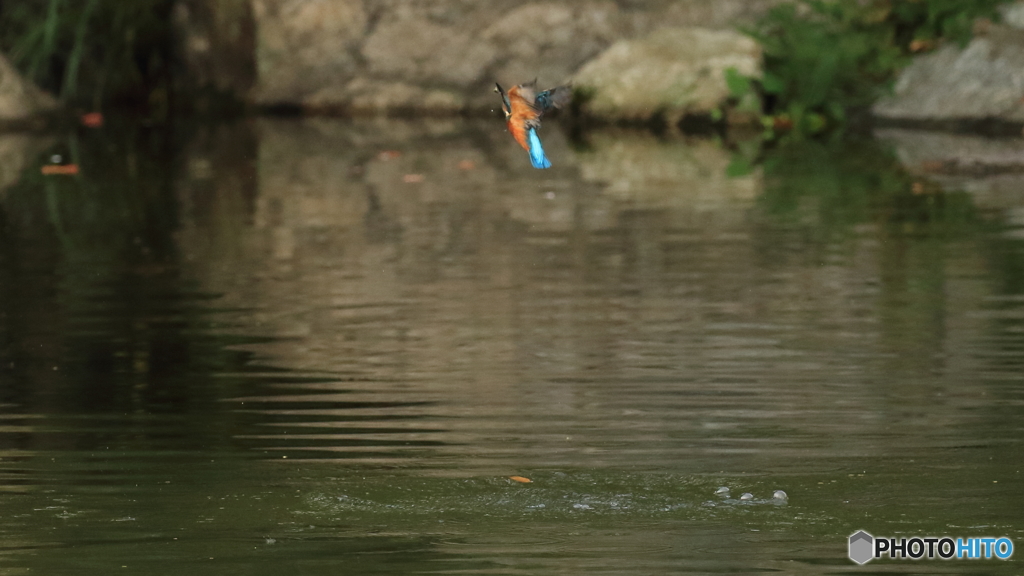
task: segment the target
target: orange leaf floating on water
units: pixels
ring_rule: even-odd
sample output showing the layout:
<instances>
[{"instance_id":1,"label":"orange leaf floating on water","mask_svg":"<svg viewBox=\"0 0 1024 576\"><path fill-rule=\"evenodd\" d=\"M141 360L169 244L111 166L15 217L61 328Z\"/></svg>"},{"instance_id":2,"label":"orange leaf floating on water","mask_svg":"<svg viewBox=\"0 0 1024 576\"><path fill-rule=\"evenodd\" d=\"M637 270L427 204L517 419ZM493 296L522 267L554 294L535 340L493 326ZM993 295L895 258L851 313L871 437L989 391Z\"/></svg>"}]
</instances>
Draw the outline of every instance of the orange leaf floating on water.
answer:
<instances>
[{"instance_id":1,"label":"orange leaf floating on water","mask_svg":"<svg viewBox=\"0 0 1024 576\"><path fill-rule=\"evenodd\" d=\"M520 476L510 476L509 479L520 483L532 483L532 480L528 478Z\"/></svg>"},{"instance_id":2,"label":"orange leaf floating on water","mask_svg":"<svg viewBox=\"0 0 1024 576\"><path fill-rule=\"evenodd\" d=\"M408 183L420 183L424 181L425 177L423 174L407 174L403 176L403 182Z\"/></svg>"},{"instance_id":3,"label":"orange leaf floating on water","mask_svg":"<svg viewBox=\"0 0 1024 576\"><path fill-rule=\"evenodd\" d=\"M475 169L475 162L467 159L468 160L463 160L459 162L458 167L460 170L467 171Z\"/></svg>"},{"instance_id":4,"label":"orange leaf floating on water","mask_svg":"<svg viewBox=\"0 0 1024 576\"><path fill-rule=\"evenodd\" d=\"M50 165L45 165L41 167L41 173L44 175L75 175L79 173L79 168L77 164L68 164L66 165L52 164Z\"/></svg>"},{"instance_id":5,"label":"orange leaf floating on water","mask_svg":"<svg viewBox=\"0 0 1024 576\"><path fill-rule=\"evenodd\" d=\"M396 150L386 150L380 152L377 156L379 160L384 161L388 161L397 158L401 156L401 152Z\"/></svg>"},{"instance_id":6,"label":"orange leaf floating on water","mask_svg":"<svg viewBox=\"0 0 1024 576\"><path fill-rule=\"evenodd\" d=\"M96 128L102 127L104 120L103 114L99 112L92 112L81 115L81 122L85 127Z\"/></svg>"}]
</instances>

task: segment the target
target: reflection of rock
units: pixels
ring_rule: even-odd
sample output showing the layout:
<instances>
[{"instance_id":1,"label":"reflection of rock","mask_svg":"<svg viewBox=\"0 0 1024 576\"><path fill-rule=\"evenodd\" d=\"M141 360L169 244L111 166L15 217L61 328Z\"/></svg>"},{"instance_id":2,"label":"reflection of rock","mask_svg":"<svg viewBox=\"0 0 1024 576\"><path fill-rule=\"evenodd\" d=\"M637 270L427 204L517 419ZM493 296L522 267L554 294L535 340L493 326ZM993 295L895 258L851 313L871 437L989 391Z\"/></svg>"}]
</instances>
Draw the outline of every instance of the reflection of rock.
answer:
<instances>
[{"instance_id":1,"label":"reflection of rock","mask_svg":"<svg viewBox=\"0 0 1024 576\"><path fill-rule=\"evenodd\" d=\"M42 150L45 144L44 140L36 136L14 133L16 134L0 134L0 199L2 199L6 188L18 181L22 172L28 163L32 161Z\"/></svg>"},{"instance_id":2,"label":"reflection of rock","mask_svg":"<svg viewBox=\"0 0 1024 576\"><path fill-rule=\"evenodd\" d=\"M684 228L726 235L743 225L753 179L739 179L734 190L722 179L728 154L709 143L668 142L660 145L648 137L614 134L595 136L593 152L577 156L552 123L544 131L556 168L536 171L497 121L474 123L454 121L344 121L310 118L300 121L259 120L255 175L245 154L230 158L197 145L188 163L193 174L179 187L182 218L180 245L190 271L206 289L223 295L223 306L245 308L245 323L258 324L265 335L289 338L257 348L274 362L298 368L390 373L407 368L421 374L456 368L475 375L469 380L433 379L423 386L446 386L461 398L485 401L512 381L505 367L518 366L522 347L543 349L558 359L575 355L573 342L519 341L520 323L547 322L554 306L546 287L562 275L606 277L610 283L642 281L665 266L659 252L679 247L662 240ZM595 165L616 156L637 160L646 154L655 159L633 169L621 162L602 171ZM733 262L754 258L748 246L736 244ZM603 194L606 179L620 189ZM728 195L716 203L702 193ZM443 306L442 321L435 323L436 306ZM599 331L594 346L601 347L606 337ZM591 182L580 180L579 162Z\"/></svg>"},{"instance_id":3,"label":"reflection of rock","mask_svg":"<svg viewBox=\"0 0 1024 576\"><path fill-rule=\"evenodd\" d=\"M590 140L593 150L580 156L581 178L606 185L606 193L618 198L647 203L655 202L667 206L687 206L697 212L718 209L730 205L747 204L760 194L762 184L759 170L749 176L731 177L725 175L732 155L719 144L708 140L669 144L647 133L628 131L611 131L592 134Z\"/></svg>"},{"instance_id":4,"label":"reflection of rock","mask_svg":"<svg viewBox=\"0 0 1024 576\"><path fill-rule=\"evenodd\" d=\"M988 138L980 136L920 130L883 129L876 132L880 139L894 143L901 161L910 169L955 174L963 174L1005 171L1024 171L1024 138Z\"/></svg>"},{"instance_id":5,"label":"reflection of rock","mask_svg":"<svg viewBox=\"0 0 1024 576\"><path fill-rule=\"evenodd\" d=\"M296 427L326 428L318 450L335 450L348 461L442 455L458 465L522 466L525 454L500 447L522 430L523 418L540 418L552 427L539 434L563 442L565 423L589 428L585 446L620 446L619 429L593 429L595 415L623 412L623 390L653 398L654 413L631 416L630 429L644 422L636 450L613 450L617 462L648 463L655 441L677 446L680 406L710 391L714 398L693 420L728 424L731 439L714 439L710 466L747 466L761 458L748 441L765 427L765 397L781 402L773 412L807 435L821 430L819 415L842 403L860 415L840 422L842 441L830 447L860 457L868 450L884 453L901 435L865 444L878 425L912 401L936 397L936 369L946 374L938 390L957 399L926 417L948 427L980 393L955 395L986 364L972 344L990 321L968 312L990 290L975 238L949 240L950 250L934 250L935 239L899 234L898 227L867 225L837 246L817 244L826 234L773 226L751 208L759 177L724 179L728 154L708 142L657 141L644 135L610 132L593 135L593 151L575 154L553 133L549 137L560 161L552 170L533 170L495 122L258 121L256 151L232 155L196 149L189 184L179 189L181 274L217 299L218 321L259 342L242 345L260 366L308 371L314 375L271 387L271 414L249 402L241 409L260 424L287 420L290 433L265 440L275 446L302 446ZM418 448L352 444L349 433L329 428L353 413L336 399L364 416L411 417L409 430L376 431L381 439L422 440L426 423L436 447ZM525 460L555 467L580 457L591 466L602 453L536 449ZM897 399L884 395L895 375L906 383ZM238 395L268 386L239 381ZM232 148L243 136L218 139ZM236 174L207 189L224 171Z\"/></svg>"},{"instance_id":6,"label":"reflection of rock","mask_svg":"<svg viewBox=\"0 0 1024 576\"><path fill-rule=\"evenodd\" d=\"M573 78L577 87L593 94L585 109L590 115L645 119L661 113L673 120L687 114L706 114L722 104L730 95L724 73L726 69L733 68L747 76L760 75L761 48L754 40L737 32L708 30L696 28L664 28L640 40L620 41L581 68Z\"/></svg>"},{"instance_id":7,"label":"reflection of rock","mask_svg":"<svg viewBox=\"0 0 1024 576\"><path fill-rule=\"evenodd\" d=\"M1024 35L1024 30L1008 26L992 26L986 34L975 38L964 48L949 43L932 53L917 57L912 64L901 73L892 96L880 100L874 107L875 115L886 118L925 121L989 120L995 119L1013 122L1024 121Z\"/></svg>"},{"instance_id":8,"label":"reflection of rock","mask_svg":"<svg viewBox=\"0 0 1024 576\"><path fill-rule=\"evenodd\" d=\"M50 96L22 77L3 55L0 55L0 123L23 122L31 119L42 113L56 108L56 101Z\"/></svg>"},{"instance_id":9,"label":"reflection of rock","mask_svg":"<svg viewBox=\"0 0 1024 576\"><path fill-rule=\"evenodd\" d=\"M416 122L380 120L353 122L319 119L300 121L260 120L257 179L261 189L252 203L252 221L256 229L273 231L263 240L267 255L283 263L303 258L303 239L329 230L366 231L365 242L413 229L421 233L410 239L418 252L461 244L466 236L459 223L468 206L501 229L503 220L533 229L563 232L581 226L593 230L617 227L620 209L670 210L694 220L712 213L740 215L761 189L760 173L731 179L725 175L732 154L711 141L662 141L642 132L614 131L593 134L589 152L574 153L553 123L546 131L545 140L556 167L550 170L532 170L525 154L496 122L473 123L431 120ZM223 159L201 159L189 163L196 166L233 163ZM202 180L210 170L194 170Z\"/></svg>"},{"instance_id":10,"label":"reflection of rock","mask_svg":"<svg viewBox=\"0 0 1024 576\"><path fill-rule=\"evenodd\" d=\"M1016 138L1002 138L996 139L977 136L926 131L887 129L878 131L877 137L893 144L900 160L910 172L928 178L949 191L961 190L972 193L978 205L993 208L1024 207L1024 139Z\"/></svg>"},{"instance_id":11,"label":"reflection of rock","mask_svg":"<svg viewBox=\"0 0 1024 576\"><path fill-rule=\"evenodd\" d=\"M347 303L402 301L401 287L414 284L446 292L453 304L476 301L480 281L460 277L463 266L498 286L516 286L546 250L565 248L565 238L594 234L595 251L604 238L621 236L639 244L627 252L636 255L657 249L657 238L669 230L697 228L723 234L741 225L760 180L755 176L729 180L723 175L730 155L708 142L661 142L644 135L609 133L595 136L593 152L575 155L552 124L546 136L558 167L543 171L531 169L523 153L495 123L309 120L299 121L259 121L258 188L251 201L229 182L219 194L240 199L219 201L204 187L195 188L182 235L183 248L214 290L227 293L230 302L257 302L253 318L272 334L300 338L275 347L280 354L299 355L306 366L333 366L330 350L345 346L346 330L338 319L359 317L359 309L346 310ZM428 366L451 361L449 337L433 328L416 327L417 337L438 344L416 363ZM397 330L418 313L417 308L382 305L367 311L397 315ZM272 311L295 307L321 309L340 302L337 318L320 314L281 315ZM612 265L623 265L623 255L609 255ZM214 228L200 221L220 222Z\"/></svg>"}]
</instances>

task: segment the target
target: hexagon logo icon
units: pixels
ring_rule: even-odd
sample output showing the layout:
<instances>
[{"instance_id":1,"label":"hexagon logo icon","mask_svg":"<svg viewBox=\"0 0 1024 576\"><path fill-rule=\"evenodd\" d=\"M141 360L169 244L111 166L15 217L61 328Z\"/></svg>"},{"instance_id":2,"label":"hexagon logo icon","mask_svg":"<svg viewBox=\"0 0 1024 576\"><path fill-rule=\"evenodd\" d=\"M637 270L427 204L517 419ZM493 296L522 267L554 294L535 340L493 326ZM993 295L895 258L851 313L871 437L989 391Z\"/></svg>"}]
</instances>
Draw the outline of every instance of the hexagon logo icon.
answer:
<instances>
[{"instance_id":1,"label":"hexagon logo icon","mask_svg":"<svg viewBox=\"0 0 1024 576\"><path fill-rule=\"evenodd\" d=\"M849 536L849 545L848 554L850 559L858 564L862 565L873 559L873 536L862 530L861 530Z\"/></svg>"}]
</instances>

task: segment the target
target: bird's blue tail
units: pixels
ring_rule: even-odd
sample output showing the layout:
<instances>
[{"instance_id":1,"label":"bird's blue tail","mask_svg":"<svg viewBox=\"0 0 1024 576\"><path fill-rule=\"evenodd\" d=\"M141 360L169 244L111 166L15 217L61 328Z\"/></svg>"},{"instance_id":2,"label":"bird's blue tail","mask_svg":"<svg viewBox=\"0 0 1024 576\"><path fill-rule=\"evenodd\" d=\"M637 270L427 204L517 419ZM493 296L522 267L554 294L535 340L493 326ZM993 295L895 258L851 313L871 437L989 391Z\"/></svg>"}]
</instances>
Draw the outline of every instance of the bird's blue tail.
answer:
<instances>
[{"instance_id":1,"label":"bird's blue tail","mask_svg":"<svg viewBox=\"0 0 1024 576\"><path fill-rule=\"evenodd\" d=\"M528 135L529 151L531 162L534 168L541 169L551 168L551 164L546 156L535 128L529 128Z\"/></svg>"}]
</instances>

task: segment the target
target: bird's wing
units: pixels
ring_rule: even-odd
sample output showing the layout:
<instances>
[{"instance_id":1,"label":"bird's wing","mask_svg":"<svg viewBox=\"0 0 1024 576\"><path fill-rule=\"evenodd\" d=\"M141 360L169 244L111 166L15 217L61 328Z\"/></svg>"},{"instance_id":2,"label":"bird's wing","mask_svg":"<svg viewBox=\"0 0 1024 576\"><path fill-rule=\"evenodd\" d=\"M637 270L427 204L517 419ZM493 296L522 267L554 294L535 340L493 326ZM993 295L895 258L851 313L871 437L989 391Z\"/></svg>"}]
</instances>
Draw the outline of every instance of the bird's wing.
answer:
<instances>
[{"instance_id":1,"label":"bird's wing","mask_svg":"<svg viewBox=\"0 0 1024 576\"><path fill-rule=\"evenodd\" d=\"M543 91L536 95L535 99L536 105L540 110L545 111L553 108L557 109L562 107L568 103L572 97L572 86L569 84Z\"/></svg>"},{"instance_id":2,"label":"bird's wing","mask_svg":"<svg viewBox=\"0 0 1024 576\"><path fill-rule=\"evenodd\" d=\"M534 106L537 98L536 80L532 81L533 82L518 85L518 94L528 103L532 106Z\"/></svg>"}]
</instances>

